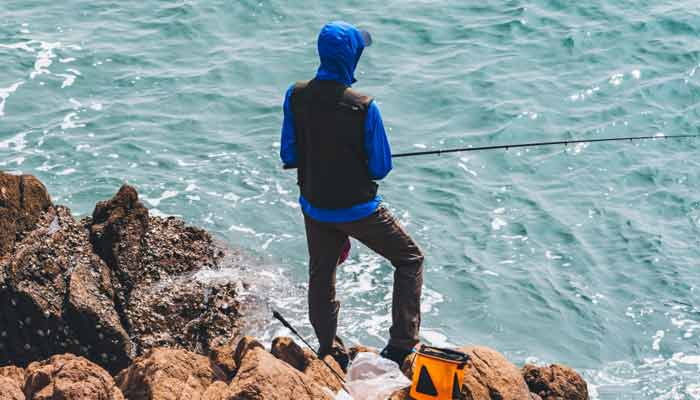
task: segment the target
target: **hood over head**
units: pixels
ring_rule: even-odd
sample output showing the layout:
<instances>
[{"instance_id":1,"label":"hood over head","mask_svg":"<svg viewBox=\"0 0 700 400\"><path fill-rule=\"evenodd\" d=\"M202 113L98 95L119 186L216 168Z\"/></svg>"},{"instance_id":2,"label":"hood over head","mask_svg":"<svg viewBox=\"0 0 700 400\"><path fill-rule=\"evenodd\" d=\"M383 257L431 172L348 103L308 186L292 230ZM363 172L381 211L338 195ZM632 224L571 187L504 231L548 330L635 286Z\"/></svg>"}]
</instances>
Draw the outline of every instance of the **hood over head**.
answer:
<instances>
[{"instance_id":1,"label":"hood over head","mask_svg":"<svg viewBox=\"0 0 700 400\"><path fill-rule=\"evenodd\" d=\"M364 49L367 45L371 44L371 36L365 31L361 31L354 26L348 23L340 21L335 21L327 24L322 28L318 38L318 51L321 63L317 73L316 78L320 80L335 80L340 82L349 86L356 82L354 75L355 70Z\"/></svg>"}]
</instances>

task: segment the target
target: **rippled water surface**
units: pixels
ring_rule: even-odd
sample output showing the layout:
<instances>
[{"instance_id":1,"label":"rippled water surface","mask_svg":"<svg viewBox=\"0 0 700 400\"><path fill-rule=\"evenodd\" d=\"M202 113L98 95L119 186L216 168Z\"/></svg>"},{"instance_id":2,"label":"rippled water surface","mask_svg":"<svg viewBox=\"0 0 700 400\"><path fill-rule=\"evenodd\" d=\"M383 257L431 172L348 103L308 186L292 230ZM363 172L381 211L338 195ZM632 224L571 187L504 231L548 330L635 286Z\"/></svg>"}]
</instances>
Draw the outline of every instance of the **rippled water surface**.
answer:
<instances>
[{"instance_id":1,"label":"rippled water surface","mask_svg":"<svg viewBox=\"0 0 700 400\"><path fill-rule=\"evenodd\" d=\"M583 137L700 133L700 8L695 0L595 0L578 2L558 0L411 1L359 2L207 1L3 0L0 5L0 169L35 174L46 183L55 200L81 215L90 213L95 202L111 196L124 180L136 186L153 213L181 216L260 259L254 279L270 294L269 303L283 309L310 335L305 315L306 249L294 175L281 169L278 159L282 96L290 82L311 77L316 67L315 36L324 22L342 18L372 30L375 42L360 62L357 88L377 97L395 151ZM423 340L439 345L475 343L496 347L517 362L564 362L584 372L596 399L700 399L700 211L698 141L659 141L472 153L395 160L395 169L382 186L382 195L427 253ZM350 260L339 273L342 331L347 340L382 346L390 321L391 266L364 248L356 245ZM286 333L274 324L263 335Z\"/></svg>"}]
</instances>

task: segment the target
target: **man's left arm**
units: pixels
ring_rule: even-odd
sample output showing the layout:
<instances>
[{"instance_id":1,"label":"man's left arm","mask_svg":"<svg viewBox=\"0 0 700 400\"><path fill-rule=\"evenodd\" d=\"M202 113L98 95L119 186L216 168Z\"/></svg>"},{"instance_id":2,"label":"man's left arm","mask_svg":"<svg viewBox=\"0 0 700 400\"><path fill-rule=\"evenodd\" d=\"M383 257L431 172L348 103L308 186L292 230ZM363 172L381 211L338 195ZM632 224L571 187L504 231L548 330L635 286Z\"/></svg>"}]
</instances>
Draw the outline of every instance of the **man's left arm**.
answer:
<instances>
[{"instance_id":1,"label":"man's left arm","mask_svg":"<svg viewBox=\"0 0 700 400\"><path fill-rule=\"evenodd\" d=\"M375 101L372 101L368 109L365 124L365 129L364 146L368 156L368 166L370 177L375 180L380 180L387 176L392 168L391 150L385 130L379 109Z\"/></svg>"},{"instance_id":2,"label":"man's left arm","mask_svg":"<svg viewBox=\"0 0 700 400\"><path fill-rule=\"evenodd\" d=\"M291 108L291 97L294 85L290 86L285 95L285 99L283 109L284 118L281 133L280 157L285 168L295 168L297 165L297 159L296 140L293 115Z\"/></svg>"}]
</instances>

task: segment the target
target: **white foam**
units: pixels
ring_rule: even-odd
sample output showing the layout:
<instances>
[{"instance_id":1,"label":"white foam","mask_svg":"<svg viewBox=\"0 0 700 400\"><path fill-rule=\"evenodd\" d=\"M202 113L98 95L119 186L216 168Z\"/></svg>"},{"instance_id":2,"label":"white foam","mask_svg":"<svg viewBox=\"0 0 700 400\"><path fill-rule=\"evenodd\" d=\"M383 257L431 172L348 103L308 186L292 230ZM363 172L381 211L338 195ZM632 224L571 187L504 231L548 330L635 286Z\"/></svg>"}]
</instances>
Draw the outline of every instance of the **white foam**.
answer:
<instances>
[{"instance_id":1,"label":"white foam","mask_svg":"<svg viewBox=\"0 0 700 400\"><path fill-rule=\"evenodd\" d=\"M291 201L285 199L281 199L280 202L285 205L291 208L295 209L299 209L300 207L300 206L297 202Z\"/></svg>"},{"instance_id":2,"label":"white foam","mask_svg":"<svg viewBox=\"0 0 700 400\"><path fill-rule=\"evenodd\" d=\"M156 208L151 208L150 210L149 208L149 213L153 216L157 217L166 218L171 216L176 217L181 217L181 215L175 214L168 214L163 212Z\"/></svg>"},{"instance_id":3,"label":"white foam","mask_svg":"<svg viewBox=\"0 0 700 400\"><path fill-rule=\"evenodd\" d=\"M28 132L19 133L13 137L0 142L0 149L7 149L12 145L15 151L23 151L26 147L26 140L25 138Z\"/></svg>"},{"instance_id":4,"label":"white foam","mask_svg":"<svg viewBox=\"0 0 700 400\"><path fill-rule=\"evenodd\" d=\"M687 385L685 390L686 394L692 398L694 400L700 400L700 384L691 384Z\"/></svg>"},{"instance_id":5,"label":"white foam","mask_svg":"<svg viewBox=\"0 0 700 400\"><path fill-rule=\"evenodd\" d=\"M62 83L61 88L72 86L75 81L76 77L75 75L67 74L57 74L55 75L64 78L64 80Z\"/></svg>"},{"instance_id":6,"label":"white foam","mask_svg":"<svg viewBox=\"0 0 700 400\"><path fill-rule=\"evenodd\" d=\"M60 175L63 176L72 174L78 171L75 170L77 169L71 168L67 168L62 171L56 173L56 175Z\"/></svg>"},{"instance_id":7,"label":"white foam","mask_svg":"<svg viewBox=\"0 0 700 400\"><path fill-rule=\"evenodd\" d=\"M660 351L660 343L663 338L664 338L665 334L666 333L662 330L658 330L654 336L653 337L653 341L652 346L653 350L658 351Z\"/></svg>"},{"instance_id":8,"label":"white foam","mask_svg":"<svg viewBox=\"0 0 700 400\"><path fill-rule=\"evenodd\" d=\"M18 49L33 53L36 51L28 45L32 43L35 41L26 41L28 42L23 42L11 44L0 44L0 48L13 49Z\"/></svg>"},{"instance_id":9,"label":"white foam","mask_svg":"<svg viewBox=\"0 0 700 400\"><path fill-rule=\"evenodd\" d=\"M256 231L250 228L240 225L231 225L228 230L231 231L235 231L249 234L253 235L256 235Z\"/></svg>"},{"instance_id":10,"label":"white foam","mask_svg":"<svg viewBox=\"0 0 700 400\"><path fill-rule=\"evenodd\" d=\"M75 121L79 119L77 116L77 112L71 112L65 116L63 121L60 126L63 130L85 127L85 124L76 123Z\"/></svg>"},{"instance_id":11,"label":"white foam","mask_svg":"<svg viewBox=\"0 0 700 400\"><path fill-rule=\"evenodd\" d=\"M492 229L495 231L499 230L504 227L507 226L507 222L501 218L497 217L492 220L491 225Z\"/></svg>"},{"instance_id":12,"label":"white foam","mask_svg":"<svg viewBox=\"0 0 700 400\"><path fill-rule=\"evenodd\" d=\"M451 348L456 346L450 342L448 340L447 336L440 332L427 328L423 328L420 333L423 338L429 343L434 346L446 348Z\"/></svg>"},{"instance_id":13,"label":"white foam","mask_svg":"<svg viewBox=\"0 0 700 400\"><path fill-rule=\"evenodd\" d=\"M639 80L641 77L641 73L639 69L636 69L632 71L631 74L632 75L634 79Z\"/></svg>"},{"instance_id":14,"label":"white foam","mask_svg":"<svg viewBox=\"0 0 700 400\"><path fill-rule=\"evenodd\" d=\"M34 70L30 74L30 78L34 79L38 76L44 74L51 74L48 68L52 65L53 61L52 61L56 56L53 50L61 47L61 42L41 42L39 53L37 55L34 66Z\"/></svg>"},{"instance_id":15,"label":"white foam","mask_svg":"<svg viewBox=\"0 0 700 400\"><path fill-rule=\"evenodd\" d=\"M158 207L160 203L164 200L174 197L178 195L178 191L164 191L159 198L150 198L143 196L144 200L154 207Z\"/></svg>"},{"instance_id":16,"label":"white foam","mask_svg":"<svg viewBox=\"0 0 700 400\"><path fill-rule=\"evenodd\" d=\"M700 366L700 355L685 355L682 353L677 353L673 355L673 360L683 364L693 365L697 365Z\"/></svg>"},{"instance_id":17,"label":"white foam","mask_svg":"<svg viewBox=\"0 0 700 400\"><path fill-rule=\"evenodd\" d=\"M101 111L103 109L103 105L100 103L92 103L89 107L93 110L97 111Z\"/></svg>"},{"instance_id":18,"label":"white foam","mask_svg":"<svg viewBox=\"0 0 700 400\"><path fill-rule=\"evenodd\" d=\"M623 82L624 78L624 74L622 73L614 73L609 79L609 83L614 86L618 86Z\"/></svg>"},{"instance_id":19,"label":"white foam","mask_svg":"<svg viewBox=\"0 0 700 400\"><path fill-rule=\"evenodd\" d=\"M240 196L237 195L231 192L227 192L229 193L224 194L223 198L226 200L236 202L239 200L240 200Z\"/></svg>"},{"instance_id":20,"label":"white foam","mask_svg":"<svg viewBox=\"0 0 700 400\"><path fill-rule=\"evenodd\" d=\"M4 115L4 110L6 102L10 95L16 91L19 87L25 83L23 80L14 84L7 88L0 88L0 117Z\"/></svg>"},{"instance_id":21,"label":"white foam","mask_svg":"<svg viewBox=\"0 0 700 400\"><path fill-rule=\"evenodd\" d=\"M467 166L462 163L458 163L458 166L466 172L476 177L478 175L477 172L474 171L469 169Z\"/></svg>"}]
</instances>

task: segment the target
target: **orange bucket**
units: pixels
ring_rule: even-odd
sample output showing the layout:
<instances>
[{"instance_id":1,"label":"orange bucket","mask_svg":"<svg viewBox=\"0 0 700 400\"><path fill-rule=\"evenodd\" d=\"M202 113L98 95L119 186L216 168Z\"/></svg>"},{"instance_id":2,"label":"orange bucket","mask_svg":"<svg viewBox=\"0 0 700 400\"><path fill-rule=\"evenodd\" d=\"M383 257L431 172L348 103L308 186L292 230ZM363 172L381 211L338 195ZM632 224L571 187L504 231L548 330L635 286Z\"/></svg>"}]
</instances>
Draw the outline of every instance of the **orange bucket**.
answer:
<instances>
[{"instance_id":1,"label":"orange bucket","mask_svg":"<svg viewBox=\"0 0 700 400\"><path fill-rule=\"evenodd\" d=\"M464 375L464 368L470 357L465 353L449 349L439 348L425 345L421 345L414 360L413 376L410 396L416 400L462 400L461 387Z\"/></svg>"}]
</instances>

